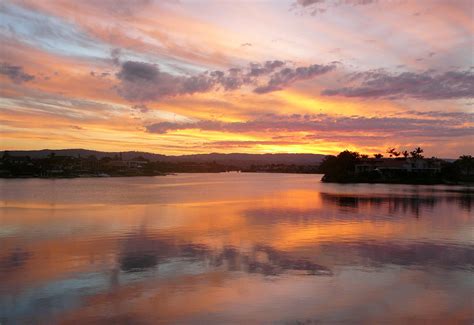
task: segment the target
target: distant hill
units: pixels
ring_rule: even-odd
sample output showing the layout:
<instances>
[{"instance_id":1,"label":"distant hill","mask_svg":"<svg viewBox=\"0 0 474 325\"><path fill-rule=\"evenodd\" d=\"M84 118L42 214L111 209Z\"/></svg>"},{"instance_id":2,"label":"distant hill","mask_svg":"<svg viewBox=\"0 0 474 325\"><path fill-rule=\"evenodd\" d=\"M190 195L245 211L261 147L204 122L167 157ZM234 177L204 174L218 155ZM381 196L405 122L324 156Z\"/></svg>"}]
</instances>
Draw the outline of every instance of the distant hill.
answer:
<instances>
[{"instance_id":1,"label":"distant hill","mask_svg":"<svg viewBox=\"0 0 474 325\"><path fill-rule=\"evenodd\" d=\"M141 156L151 161L176 162L193 162L198 163L213 162L240 167L248 167L252 165L263 165L274 164L297 165L301 166L308 165L318 165L326 155L314 154L287 154L283 153L269 154L256 154L234 153L226 154L218 153L183 155L179 155L175 156L136 151L116 152L106 152L83 149L62 149L56 150L45 149L41 150L7 150L11 156L28 156L31 158L44 158L53 153L59 156L63 156L86 157L94 154L99 159L105 157L113 157L121 154L124 160L129 160ZM3 156L4 151L0 151L0 155Z\"/></svg>"},{"instance_id":2,"label":"distant hill","mask_svg":"<svg viewBox=\"0 0 474 325\"><path fill-rule=\"evenodd\" d=\"M54 153L58 156L71 156L76 157L80 156L85 158L91 155L95 156L99 159L105 157L113 157L122 154L122 159L129 160L136 157L141 156L147 159L157 161L155 160L165 159L166 156L158 154L143 152L136 151L120 152L106 152L93 150L83 149L59 149L55 150L49 149L44 149L40 150L7 150L11 156L28 156L31 158L45 158ZM6 151L1 151L0 154L1 156Z\"/></svg>"}]
</instances>

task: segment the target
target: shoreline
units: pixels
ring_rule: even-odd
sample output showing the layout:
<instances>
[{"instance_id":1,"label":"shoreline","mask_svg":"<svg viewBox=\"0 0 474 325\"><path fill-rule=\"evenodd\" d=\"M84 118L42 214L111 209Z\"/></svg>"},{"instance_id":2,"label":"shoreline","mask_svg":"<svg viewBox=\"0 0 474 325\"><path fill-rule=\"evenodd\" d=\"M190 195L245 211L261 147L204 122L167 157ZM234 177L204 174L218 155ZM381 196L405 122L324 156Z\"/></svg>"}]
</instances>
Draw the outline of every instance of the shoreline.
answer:
<instances>
[{"instance_id":1,"label":"shoreline","mask_svg":"<svg viewBox=\"0 0 474 325\"><path fill-rule=\"evenodd\" d=\"M249 171L226 171L224 172L184 172L162 173L150 175L112 175L108 174L96 175L61 176L17 176L11 177L0 176L0 179L10 180L17 179L42 179L46 180L73 179L98 178L123 178L146 177L169 176L180 174L223 174L227 173L266 174L280 174L303 175L322 175L320 183L345 185L354 184L381 184L404 185L438 185L461 186L467 186L469 187L474 186L474 182L466 181L452 182L454 181L394 181L386 180L384 181L380 180L376 181L362 180L350 180L344 181L324 180L325 175L321 173L307 173L275 172L265 172L261 171L257 172Z\"/></svg>"},{"instance_id":2,"label":"shoreline","mask_svg":"<svg viewBox=\"0 0 474 325\"><path fill-rule=\"evenodd\" d=\"M382 184L403 185L437 185L466 186L474 186L474 182L447 182L449 181L443 182L402 182L380 181L372 181L374 182L366 181L347 181L343 182L331 181L321 181L322 183L333 184L342 184L340 185L347 184Z\"/></svg>"}]
</instances>

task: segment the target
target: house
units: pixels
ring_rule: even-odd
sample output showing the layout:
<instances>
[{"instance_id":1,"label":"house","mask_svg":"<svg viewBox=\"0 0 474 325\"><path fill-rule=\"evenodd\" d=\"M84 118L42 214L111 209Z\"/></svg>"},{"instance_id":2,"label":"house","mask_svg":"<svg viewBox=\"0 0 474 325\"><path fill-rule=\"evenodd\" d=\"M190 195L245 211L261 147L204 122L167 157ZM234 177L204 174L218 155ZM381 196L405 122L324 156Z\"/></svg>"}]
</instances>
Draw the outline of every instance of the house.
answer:
<instances>
[{"instance_id":1,"label":"house","mask_svg":"<svg viewBox=\"0 0 474 325\"><path fill-rule=\"evenodd\" d=\"M149 161L137 160L128 160L126 161L125 162L127 167L130 168L141 168L147 164L148 162Z\"/></svg>"},{"instance_id":2,"label":"house","mask_svg":"<svg viewBox=\"0 0 474 325\"><path fill-rule=\"evenodd\" d=\"M146 165L149 161L135 160L113 160L111 161L106 163L106 166L117 168L125 168L132 169L141 168Z\"/></svg>"},{"instance_id":3,"label":"house","mask_svg":"<svg viewBox=\"0 0 474 325\"><path fill-rule=\"evenodd\" d=\"M408 173L414 173L433 174L440 173L443 161L435 158L426 159L400 158L368 158L361 160L361 162L355 166L355 173L357 174L375 171L384 174L401 173L399 172Z\"/></svg>"},{"instance_id":4,"label":"house","mask_svg":"<svg viewBox=\"0 0 474 325\"><path fill-rule=\"evenodd\" d=\"M1 159L6 163L10 163L8 164L19 166L23 166L27 165L31 166L33 165L31 160L29 156L8 156Z\"/></svg>"}]
</instances>

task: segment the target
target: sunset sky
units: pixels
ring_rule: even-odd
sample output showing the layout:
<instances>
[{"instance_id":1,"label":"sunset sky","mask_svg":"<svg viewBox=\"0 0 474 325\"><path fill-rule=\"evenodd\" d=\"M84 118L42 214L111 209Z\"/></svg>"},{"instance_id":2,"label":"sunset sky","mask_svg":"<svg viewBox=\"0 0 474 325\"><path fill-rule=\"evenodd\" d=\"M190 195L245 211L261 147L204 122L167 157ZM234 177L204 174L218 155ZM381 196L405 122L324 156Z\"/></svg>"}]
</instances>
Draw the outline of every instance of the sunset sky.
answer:
<instances>
[{"instance_id":1,"label":"sunset sky","mask_svg":"<svg viewBox=\"0 0 474 325\"><path fill-rule=\"evenodd\" d=\"M274 153L281 152L333 154L346 149L372 154L393 147L405 149L421 146L427 155L454 158L462 154L474 154L474 64L473 60L474 22L474 2L470 0L392 0L296 0L254 1L76 0L0 0L0 149L84 148L108 151L138 150L167 154L222 152Z\"/></svg>"}]
</instances>

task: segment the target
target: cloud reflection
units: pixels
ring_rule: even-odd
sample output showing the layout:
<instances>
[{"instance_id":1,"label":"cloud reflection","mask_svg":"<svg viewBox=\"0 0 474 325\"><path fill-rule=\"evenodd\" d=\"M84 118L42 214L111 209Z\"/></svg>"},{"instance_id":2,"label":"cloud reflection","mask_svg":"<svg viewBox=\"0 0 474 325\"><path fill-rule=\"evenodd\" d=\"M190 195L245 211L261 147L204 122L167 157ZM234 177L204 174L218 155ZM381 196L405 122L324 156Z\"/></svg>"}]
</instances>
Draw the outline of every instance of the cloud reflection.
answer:
<instances>
[{"instance_id":1,"label":"cloud reflection","mask_svg":"<svg viewBox=\"0 0 474 325\"><path fill-rule=\"evenodd\" d=\"M317 275L333 275L332 271L327 267L321 265L310 259L278 250L268 245L256 244L249 252L241 251L236 247L230 246L214 249L209 245L197 243L180 243L175 239L160 239L158 235L154 236L147 235L144 231L129 235L124 241L124 245L119 255L119 262L121 270L125 272L136 272L155 268L159 270L159 265L168 263L172 260L177 258L184 259L188 264L204 262L212 268L223 268L229 271L241 271L251 273L259 273L265 275L277 275L290 272L294 274Z\"/></svg>"},{"instance_id":2,"label":"cloud reflection","mask_svg":"<svg viewBox=\"0 0 474 325\"><path fill-rule=\"evenodd\" d=\"M454 245L447 243L416 242L412 243L385 242L372 240L340 242L340 241L308 243L304 246L283 251L267 244L255 243L249 251L229 245L217 248L201 243L181 242L175 238L160 239L159 235L149 235L139 232L128 237L119 259L120 266L123 272L142 271L153 268L159 270L159 266L178 259L187 264L202 263L207 266L207 270L218 269L251 273L257 273L267 276L276 276L286 273L297 275L334 275L334 270L341 266L376 268L385 268L394 265L405 267L416 267L427 270L433 268L474 271L474 245ZM309 250L318 253L308 253Z\"/></svg>"},{"instance_id":3,"label":"cloud reflection","mask_svg":"<svg viewBox=\"0 0 474 325\"><path fill-rule=\"evenodd\" d=\"M464 320L472 318L472 312L466 307L472 294L471 276L474 271L474 246L472 240L472 191L464 187L372 185L365 184L340 186L320 183L319 178L307 175L258 174L217 174L211 175L182 175L158 178L55 180L25 180L5 183L1 215L0 258L0 321L7 323L58 322L117 323L204 322L233 320L264 323L268 317L275 321L319 319L323 322L357 320L361 323L378 322L386 317L394 323L405 323L413 315L422 320Z\"/></svg>"}]
</instances>

